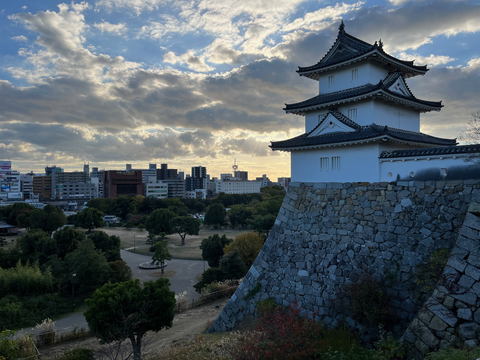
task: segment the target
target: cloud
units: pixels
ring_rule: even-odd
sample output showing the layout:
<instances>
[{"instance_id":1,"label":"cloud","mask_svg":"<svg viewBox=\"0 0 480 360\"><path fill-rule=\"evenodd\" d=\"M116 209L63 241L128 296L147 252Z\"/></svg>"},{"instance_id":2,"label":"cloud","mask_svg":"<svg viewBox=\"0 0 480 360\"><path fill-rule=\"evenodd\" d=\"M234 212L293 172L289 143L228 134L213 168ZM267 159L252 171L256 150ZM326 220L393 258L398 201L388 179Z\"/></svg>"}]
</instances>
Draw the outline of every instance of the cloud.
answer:
<instances>
[{"instance_id":1,"label":"cloud","mask_svg":"<svg viewBox=\"0 0 480 360\"><path fill-rule=\"evenodd\" d=\"M28 40L29 39L25 36L21 35L20 36L16 36L12 37L12 39L18 42L27 42Z\"/></svg>"},{"instance_id":2,"label":"cloud","mask_svg":"<svg viewBox=\"0 0 480 360\"><path fill-rule=\"evenodd\" d=\"M128 8L132 9L134 13L138 16L145 11L150 11L157 10L160 6L165 4L167 2L164 0L100 0L96 2L96 11L99 11L103 7L110 11L114 8L119 9L124 8Z\"/></svg>"},{"instance_id":3,"label":"cloud","mask_svg":"<svg viewBox=\"0 0 480 360\"><path fill-rule=\"evenodd\" d=\"M103 32L107 32L116 35L121 35L125 33L128 29L125 23L113 24L110 23L105 21L100 22L102 23L94 23L94 27L98 29L103 33Z\"/></svg>"},{"instance_id":4,"label":"cloud","mask_svg":"<svg viewBox=\"0 0 480 360\"><path fill-rule=\"evenodd\" d=\"M27 9L27 6L23 5L25 6L22 6L22 9L25 10Z\"/></svg>"},{"instance_id":5,"label":"cloud","mask_svg":"<svg viewBox=\"0 0 480 360\"><path fill-rule=\"evenodd\" d=\"M427 57L423 57L417 54L407 54L406 52L402 52L397 55L397 57L403 60L410 60L408 61L415 60L415 65L425 65L434 66L443 65L455 60L457 59L447 56L439 55L435 55L431 54L431 55Z\"/></svg>"},{"instance_id":6,"label":"cloud","mask_svg":"<svg viewBox=\"0 0 480 360\"><path fill-rule=\"evenodd\" d=\"M185 64L192 70L199 72L207 72L212 71L215 69L207 65L204 58L196 56L193 50L191 50L177 57L173 52L169 52L164 55L164 62L175 64L179 63L180 64Z\"/></svg>"}]
</instances>

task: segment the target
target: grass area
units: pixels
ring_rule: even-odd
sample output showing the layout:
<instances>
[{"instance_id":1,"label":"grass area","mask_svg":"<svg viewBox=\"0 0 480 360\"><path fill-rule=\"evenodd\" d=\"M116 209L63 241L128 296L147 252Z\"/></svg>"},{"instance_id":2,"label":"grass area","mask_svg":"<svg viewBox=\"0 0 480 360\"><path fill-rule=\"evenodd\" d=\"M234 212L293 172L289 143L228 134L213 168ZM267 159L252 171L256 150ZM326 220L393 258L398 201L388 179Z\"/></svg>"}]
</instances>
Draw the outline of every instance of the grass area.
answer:
<instances>
[{"instance_id":1,"label":"grass area","mask_svg":"<svg viewBox=\"0 0 480 360\"><path fill-rule=\"evenodd\" d=\"M3 247L1 247L5 250L11 250L15 248L17 241L20 238L24 235L24 231L20 231L18 234L14 235L0 235L0 237L2 237L6 239L8 243Z\"/></svg>"},{"instance_id":2,"label":"grass area","mask_svg":"<svg viewBox=\"0 0 480 360\"><path fill-rule=\"evenodd\" d=\"M185 245L181 246L181 237L177 234L173 234L166 237L172 258L192 260L202 260L200 246L202 240L214 234L219 234L221 237L224 233L228 237L234 239L237 235L250 231L242 231L227 229L206 229L200 229L199 235L187 236L185 240ZM136 249L129 251L145 255L152 255L149 251L149 247L146 243L148 232L135 229L128 230L121 228L103 228L97 229L105 232L109 235L115 235L120 237L121 241L121 248L125 249L135 246Z\"/></svg>"}]
</instances>

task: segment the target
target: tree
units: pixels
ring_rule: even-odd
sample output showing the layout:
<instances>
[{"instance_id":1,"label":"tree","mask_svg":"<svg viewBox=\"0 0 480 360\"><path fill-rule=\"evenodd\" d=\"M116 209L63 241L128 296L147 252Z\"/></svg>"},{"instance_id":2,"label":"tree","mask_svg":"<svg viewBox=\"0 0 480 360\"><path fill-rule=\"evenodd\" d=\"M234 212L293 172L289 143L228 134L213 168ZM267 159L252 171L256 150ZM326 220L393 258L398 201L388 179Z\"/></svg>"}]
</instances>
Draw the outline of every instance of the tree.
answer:
<instances>
[{"instance_id":1,"label":"tree","mask_svg":"<svg viewBox=\"0 0 480 360\"><path fill-rule=\"evenodd\" d=\"M249 269L255 260L258 254L262 248L264 244L264 239L254 232L240 234L236 236L234 241L228 245L223 249L226 255L236 249L239 253L240 257L244 263L247 269Z\"/></svg>"},{"instance_id":2,"label":"tree","mask_svg":"<svg viewBox=\"0 0 480 360\"><path fill-rule=\"evenodd\" d=\"M91 239L87 239L78 243L78 248L74 251L70 253L65 257L65 261L68 267L68 275L76 274L75 281L77 290L79 294L85 294L96 289L107 282L111 276L111 271L107 261L103 253L99 250L95 249L95 245Z\"/></svg>"},{"instance_id":3,"label":"tree","mask_svg":"<svg viewBox=\"0 0 480 360\"><path fill-rule=\"evenodd\" d=\"M181 245L185 245L185 239L186 235L198 235L200 227L200 222L196 219L189 216L180 216L173 218L170 222L170 224L172 231L179 234L181 238Z\"/></svg>"},{"instance_id":4,"label":"tree","mask_svg":"<svg viewBox=\"0 0 480 360\"><path fill-rule=\"evenodd\" d=\"M170 282L166 279L161 278L154 282L145 282L142 287L139 279L115 284L107 284L95 291L91 299L84 300L89 308L84 314L91 332L100 339L101 343L110 343L129 339L131 341L134 360L141 360L142 337L149 331L157 332L164 328L170 328L174 317L175 295L169 288Z\"/></svg>"},{"instance_id":5,"label":"tree","mask_svg":"<svg viewBox=\"0 0 480 360\"><path fill-rule=\"evenodd\" d=\"M114 235L110 236L106 233L102 231L95 231L87 237L92 240L94 244L96 249L101 250L104 254L108 262L112 262L121 259L120 253L120 249L121 241L119 237Z\"/></svg>"},{"instance_id":6,"label":"tree","mask_svg":"<svg viewBox=\"0 0 480 360\"><path fill-rule=\"evenodd\" d=\"M31 229L40 229L46 232L51 235L54 231L66 224L67 219L62 210L54 206L49 204L42 209L36 209L32 211L29 215L29 224Z\"/></svg>"},{"instance_id":7,"label":"tree","mask_svg":"<svg viewBox=\"0 0 480 360\"><path fill-rule=\"evenodd\" d=\"M138 228L142 233L145 228L144 224L142 223L141 222L138 226Z\"/></svg>"},{"instance_id":8,"label":"tree","mask_svg":"<svg viewBox=\"0 0 480 360\"><path fill-rule=\"evenodd\" d=\"M11 206L7 206L5 210L9 212L8 213L7 223L11 225L17 225L17 217L23 214L27 214L35 209L35 208L30 205L26 203L15 203Z\"/></svg>"},{"instance_id":9,"label":"tree","mask_svg":"<svg viewBox=\"0 0 480 360\"><path fill-rule=\"evenodd\" d=\"M44 241L52 240L47 233L42 230L38 229L33 229L35 230L30 230L24 235L20 238L18 242L24 259L28 259L33 260L37 257L39 249L39 245ZM56 248L53 254L57 252Z\"/></svg>"},{"instance_id":10,"label":"tree","mask_svg":"<svg viewBox=\"0 0 480 360\"><path fill-rule=\"evenodd\" d=\"M276 216L271 214L267 214L263 216L259 215L254 217L253 220L249 220L249 223L253 230L254 230L260 233L265 233L265 234L267 238L271 229L275 223L276 219Z\"/></svg>"},{"instance_id":11,"label":"tree","mask_svg":"<svg viewBox=\"0 0 480 360\"><path fill-rule=\"evenodd\" d=\"M225 245L232 242L232 239L227 239L224 234L221 239L217 233L205 239L203 239L199 249L202 249L202 258L208 262L209 267L217 268L219 265L219 261L221 257L224 253L223 249Z\"/></svg>"},{"instance_id":12,"label":"tree","mask_svg":"<svg viewBox=\"0 0 480 360\"><path fill-rule=\"evenodd\" d=\"M112 272L110 281L113 283L117 283L121 282L130 281L132 278L132 273L131 269L125 261L121 260L117 260L113 262L111 262L108 264Z\"/></svg>"},{"instance_id":13,"label":"tree","mask_svg":"<svg viewBox=\"0 0 480 360\"><path fill-rule=\"evenodd\" d=\"M147 219L145 226L146 230L150 233L157 235L161 233L170 234L172 233L170 222L176 215L172 212L166 209L158 209L153 211Z\"/></svg>"},{"instance_id":14,"label":"tree","mask_svg":"<svg viewBox=\"0 0 480 360\"><path fill-rule=\"evenodd\" d=\"M71 227L66 227L57 231L56 231L53 237L55 240L58 251L57 253L59 257L63 259L67 254L74 251L77 247L78 243L84 241L86 237L84 233L78 230Z\"/></svg>"},{"instance_id":15,"label":"tree","mask_svg":"<svg viewBox=\"0 0 480 360\"><path fill-rule=\"evenodd\" d=\"M171 255L168 250L168 242L165 240L161 240L156 243L154 256L153 254L152 259L155 263L160 263L162 275L164 272L165 262L166 260L170 260L172 259Z\"/></svg>"},{"instance_id":16,"label":"tree","mask_svg":"<svg viewBox=\"0 0 480 360\"><path fill-rule=\"evenodd\" d=\"M228 217L229 215L230 222L232 229L238 226L242 228L244 228L248 223L248 219L251 219L253 214L252 210L248 209L246 205L242 204L236 204L238 205L233 205L228 212Z\"/></svg>"},{"instance_id":17,"label":"tree","mask_svg":"<svg viewBox=\"0 0 480 360\"><path fill-rule=\"evenodd\" d=\"M75 227L81 227L88 230L89 233L95 228L104 226L104 221L103 219L104 213L103 213L97 209L93 208L87 208L77 213L75 220Z\"/></svg>"},{"instance_id":18,"label":"tree","mask_svg":"<svg viewBox=\"0 0 480 360\"><path fill-rule=\"evenodd\" d=\"M8 241L4 238L0 237L0 247L2 247L8 244Z\"/></svg>"},{"instance_id":19,"label":"tree","mask_svg":"<svg viewBox=\"0 0 480 360\"><path fill-rule=\"evenodd\" d=\"M468 127L463 131L462 132L459 137L460 140L470 144L476 144L480 143L480 109L470 113L472 117L468 124Z\"/></svg>"},{"instance_id":20,"label":"tree","mask_svg":"<svg viewBox=\"0 0 480 360\"><path fill-rule=\"evenodd\" d=\"M225 273L222 269L218 268L209 268L202 274L202 278L198 283L193 286L196 290L196 292L201 293L201 290L207 285L212 283L216 281L217 282L223 281L227 278Z\"/></svg>"},{"instance_id":21,"label":"tree","mask_svg":"<svg viewBox=\"0 0 480 360\"><path fill-rule=\"evenodd\" d=\"M234 249L233 251L226 255L219 261L220 269L224 271L226 279L239 279L243 277L246 273L245 266L239 255L238 250Z\"/></svg>"},{"instance_id":22,"label":"tree","mask_svg":"<svg viewBox=\"0 0 480 360\"><path fill-rule=\"evenodd\" d=\"M128 222L124 225L127 230L132 230L130 229L134 227L133 223L129 221L130 222Z\"/></svg>"},{"instance_id":23,"label":"tree","mask_svg":"<svg viewBox=\"0 0 480 360\"><path fill-rule=\"evenodd\" d=\"M224 206L221 204L214 204L209 207L204 220L206 225L213 226L217 228L225 223L225 219L226 213Z\"/></svg>"}]
</instances>

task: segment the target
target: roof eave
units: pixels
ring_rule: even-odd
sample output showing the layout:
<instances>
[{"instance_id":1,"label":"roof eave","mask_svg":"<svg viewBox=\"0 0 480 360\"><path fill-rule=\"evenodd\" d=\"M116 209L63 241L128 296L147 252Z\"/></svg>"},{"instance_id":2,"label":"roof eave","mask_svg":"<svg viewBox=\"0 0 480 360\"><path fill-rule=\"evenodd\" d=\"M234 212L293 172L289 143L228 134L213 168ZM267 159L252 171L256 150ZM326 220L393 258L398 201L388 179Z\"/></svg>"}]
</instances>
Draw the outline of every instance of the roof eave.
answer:
<instances>
[{"instance_id":1,"label":"roof eave","mask_svg":"<svg viewBox=\"0 0 480 360\"><path fill-rule=\"evenodd\" d=\"M420 75L424 75L430 69L419 69L415 67L411 67L403 63L397 59L375 49L375 50L369 52L336 64L333 64L324 68L308 70L303 71L301 67L296 71L300 76L304 76L318 81L320 73L336 69L337 68L347 66L353 63L361 61L367 60L367 58L373 57L377 59L382 58L384 63L394 63L407 75L411 73L411 76L406 76L407 78L413 76ZM311 68L317 65L313 65L305 68Z\"/></svg>"},{"instance_id":2,"label":"roof eave","mask_svg":"<svg viewBox=\"0 0 480 360\"><path fill-rule=\"evenodd\" d=\"M402 103L408 105L412 107L423 109L426 111L440 111L443 106L441 103L438 107L432 105L422 104L415 101L397 97L393 95L385 93L383 90L374 90L376 91L352 97L330 102L322 103L295 109L289 109L285 108L283 109L287 114L292 113L292 114L304 116L307 112L327 107L329 107L345 103L362 101L368 98L371 98L379 96L383 96L386 98L395 99L396 102Z\"/></svg>"},{"instance_id":3,"label":"roof eave","mask_svg":"<svg viewBox=\"0 0 480 360\"><path fill-rule=\"evenodd\" d=\"M273 142L269 147L274 151L278 150L281 151L288 151L286 152L301 150L306 150L322 148L326 148L348 146L357 145L376 142L381 141L387 141L395 143L399 143L408 145L428 147L438 147L442 145L422 142L411 141L398 139L390 135L380 135L372 138L352 141L323 144L316 144L300 146L284 147L274 147Z\"/></svg>"}]
</instances>

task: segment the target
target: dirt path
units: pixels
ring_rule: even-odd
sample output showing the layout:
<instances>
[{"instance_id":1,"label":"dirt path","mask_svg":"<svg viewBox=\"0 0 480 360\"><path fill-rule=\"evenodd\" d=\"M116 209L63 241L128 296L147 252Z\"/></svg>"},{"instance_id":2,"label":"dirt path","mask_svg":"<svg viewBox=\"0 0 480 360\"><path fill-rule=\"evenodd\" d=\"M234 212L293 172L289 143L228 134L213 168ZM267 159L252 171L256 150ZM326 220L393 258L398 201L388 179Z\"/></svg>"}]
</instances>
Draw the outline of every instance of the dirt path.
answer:
<instances>
[{"instance_id":1,"label":"dirt path","mask_svg":"<svg viewBox=\"0 0 480 360\"><path fill-rule=\"evenodd\" d=\"M192 340L197 336L203 334L207 327L207 322L215 320L229 299L225 298L195 309L190 310L184 313L176 314L174 319L172 328L166 330L162 330L157 333L148 333L144 339L148 345L142 354L160 354L175 344L186 343ZM105 351L107 347L99 344L98 339L93 337L87 339L69 342L49 347L41 348L42 360L48 360L57 358L66 351L77 348L84 348L91 349L95 351ZM96 355L95 359L101 359L101 356ZM130 343L128 343L128 349L132 349Z\"/></svg>"}]
</instances>

